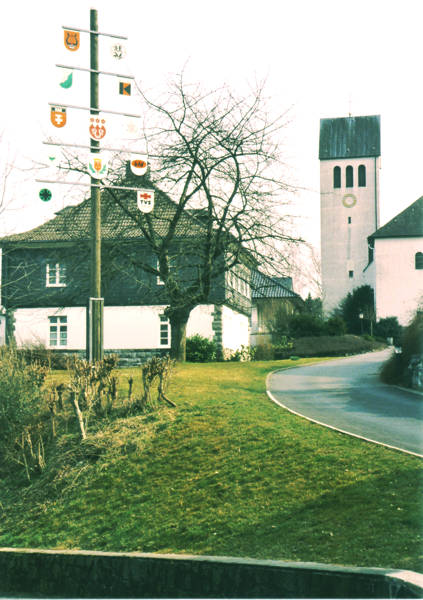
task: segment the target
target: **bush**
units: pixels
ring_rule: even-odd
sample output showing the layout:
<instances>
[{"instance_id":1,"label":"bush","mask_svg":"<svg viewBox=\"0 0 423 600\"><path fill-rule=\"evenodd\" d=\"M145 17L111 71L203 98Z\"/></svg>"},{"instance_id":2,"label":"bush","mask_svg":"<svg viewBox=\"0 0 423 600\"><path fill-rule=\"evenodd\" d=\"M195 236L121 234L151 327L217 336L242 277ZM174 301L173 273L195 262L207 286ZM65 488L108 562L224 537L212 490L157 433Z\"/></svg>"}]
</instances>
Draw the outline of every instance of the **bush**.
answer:
<instances>
[{"instance_id":1,"label":"bush","mask_svg":"<svg viewBox=\"0 0 423 600\"><path fill-rule=\"evenodd\" d=\"M401 357L401 355L393 353L391 356L383 365L380 372L380 379L385 383L390 385L397 384L401 383L403 379L403 367Z\"/></svg>"},{"instance_id":2,"label":"bush","mask_svg":"<svg viewBox=\"0 0 423 600\"><path fill-rule=\"evenodd\" d=\"M401 354L393 354L389 360L384 364L381 373L381 378L385 383L392 384L401 384L407 386L411 386L411 373L409 368L412 358L423 354L423 312L417 312L414 318L408 326L404 329L401 340L401 346L402 350Z\"/></svg>"},{"instance_id":3,"label":"bush","mask_svg":"<svg viewBox=\"0 0 423 600\"><path fill-rule=\"evenodd\" d=\"M13 348L3 347L0 352L0 461L3 467L16 463L20 464L25 467L28 479L32 470L36 468L42 468L44 461L44 454L42 436L42 430L40 420L45 407L42 389L48 371L47 367L35 363L27 364L21 355Z\"/></svg>"},{"instance_id":4,"label":"bush","mask_svg":"<svg viewBox=\"0 0 423 600\"><path fill-rule=\"evenodd\" d=\"M374 320L374 291L372 287L368 285L364 285L356 288L342 300L337 311L346 323L348 333L358 335L367 329L368 333L371 328L371 324ZM360 313L364 316L360 320Z\"/></svg>"},{"instance_id":5,"label":"bush","mask_svg":"<svg viewBox=\"0 0 423 600\"><path fill-rule=\"evenodd\" d=\"M384 347L383 344L373 341L366 340L359 336L348 335L342 336L333 336L305 337L294 341L294 345L291 354L302 357L337 356L342 356L362 353L367 352Z\"/></svg>"},{"instance_id":6,"label":"bush","mask_svg":"<svg viewBox=\"0 0 423 600\"><path fill-rule=\"evenodd\" d=\"M403 360L408 364L412 356L418 355L423 353L423 312L417 312L417 313L409 325L405 329L403 333L401 343Z\"/></svg>"},{"instance_id":7,"label":"bush","mask_svg":"<svg viewBox=\"0 0 423 600\"><path fill-rule=\"evenodd\" d=\"M16 349L16 353L23 359L26 364L33 364L35 363L52 369L65 370L67 369L67 364L69 357L69 353L53 351L40 344L34 344L32 345L24 346Z\"/></svg>"},{"instance_id":8,"label":"bush","mask_svg":"<svg viewBox=\"0 0 423 600\"><path fill-rule=\"evenodd\" d=\"M296 314L291 317L289 325L290 337L297 338L308 336L319 336L323 334L325 329L325 325L322 319L309 314L303 313L305 314Z\"/></svg>"},{"instance_id":9,"label":"bush","mask_svg":"<svg viewBox=\"0 0 423 600\"><path fill-rule=\"evenodd\" d=\"M216 361L217 357L217 346L215 342L197 334L186 339L186 360L189 362L209 362Z\"/></svg>"},{"instance_id":10,"label":"bush","mask_svg":"<svg viewBox=\"0 0 423 600\"><path fill-rule=\"evenodd\" d=\"M234 351L228 351L224 354L226 354L225 359L234 362L241 362L255 360L256 354L256 348L254 347L241 345L241 347Z\"/></svg>"},{"instance_id":11,"label":"bush","mask_svg":"<svg viewBox=\"0 0 423 600\"><path fill-rule=\"evenodd\" d=\"M402 332L402 328L398 321L397 317L388 317L380 319L376 324L375 327L375 335L386 340L388 338L393 338L394 344L399 345L401 340Z\"/></svg>"},{"instance_id":12,"label":"bush","mask_svg":"<svg viewBox=\"0 0 423 600\"><path fill-rule=\"evenodd\" d=\"M260 361L273 360L274 358L274 345L268 343L264 343L255 347L255 360Z\"/></svg>"},{"instance_id":13,"label":"bush","mask_svg":"<svg viewBox=\"0 0 423 600\"><path fill-rule=\"evenodd\" d=\"M340 336L345 335L347 331L347 327L345 321L339 316L333 316L326 321L325 326L326 331L329 336Z\"/></svg>"}]
</instances>

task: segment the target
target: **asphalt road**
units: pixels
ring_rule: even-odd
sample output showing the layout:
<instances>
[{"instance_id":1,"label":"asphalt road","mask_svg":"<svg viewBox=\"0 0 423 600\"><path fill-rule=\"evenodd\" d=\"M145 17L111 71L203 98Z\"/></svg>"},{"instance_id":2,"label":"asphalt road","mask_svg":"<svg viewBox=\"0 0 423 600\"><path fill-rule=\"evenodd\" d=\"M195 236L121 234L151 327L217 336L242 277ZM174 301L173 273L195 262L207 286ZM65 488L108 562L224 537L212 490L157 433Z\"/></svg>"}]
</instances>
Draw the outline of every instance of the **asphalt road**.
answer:
<instances>
[{"instance_id":1,"label":"asphalt road","mask_svg":"<svg viewBox=\"0 0 423 600\"><path fill-rule=\"evenodd\" d=\"M267 386L270 397L279 404L295 413L333 428L402 450L423 456L423 396L418 394L381 383L378 378L378 371L385 360L389 357L391 350L385 350L381 352L371 353L273 373L268 377Z\"/></svg>"}]
</instances>

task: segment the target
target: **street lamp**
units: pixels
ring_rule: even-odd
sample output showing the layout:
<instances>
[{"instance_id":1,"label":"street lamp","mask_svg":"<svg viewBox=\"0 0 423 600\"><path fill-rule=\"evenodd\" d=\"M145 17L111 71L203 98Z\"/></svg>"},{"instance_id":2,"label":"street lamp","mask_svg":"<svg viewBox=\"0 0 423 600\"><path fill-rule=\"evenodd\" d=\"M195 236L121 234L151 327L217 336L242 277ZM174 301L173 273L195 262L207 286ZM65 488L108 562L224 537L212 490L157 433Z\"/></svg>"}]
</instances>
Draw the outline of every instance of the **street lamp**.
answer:
<instances>
[{"instance_id":1,"label":"street lamp","mask_svg":"<svg viewBox=\"0 0 423 600\"><path fill-rule=\"evenodd\" d=\"M359 317L361 325L361 335L363 335L363 325L364 315L361 311L359 314Z\"/></svg>"}]
</instances>

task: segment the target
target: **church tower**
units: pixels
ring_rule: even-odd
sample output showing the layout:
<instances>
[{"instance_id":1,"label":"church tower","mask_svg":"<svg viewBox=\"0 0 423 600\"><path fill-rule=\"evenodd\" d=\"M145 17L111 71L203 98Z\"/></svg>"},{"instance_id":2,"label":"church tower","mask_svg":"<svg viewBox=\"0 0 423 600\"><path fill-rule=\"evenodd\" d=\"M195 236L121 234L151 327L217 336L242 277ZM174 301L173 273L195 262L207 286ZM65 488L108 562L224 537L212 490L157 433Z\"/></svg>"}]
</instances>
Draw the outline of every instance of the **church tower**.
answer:
<instances>
[{"instance_id":1,"label":"church tower","mask_svg":"<svg viewBox=\"0 0 423 600\"><path fill-rule=\"evenodd\" d=\"M323 299L323 310L328 316L344 297L355 288L368 283L365 272L369 261L367 237L376 231L379 225L379 181L380 159L380 115L329 119L321 119L319 147L320 172L321 220L321 256Z\"/></svg>"}]
</instances>

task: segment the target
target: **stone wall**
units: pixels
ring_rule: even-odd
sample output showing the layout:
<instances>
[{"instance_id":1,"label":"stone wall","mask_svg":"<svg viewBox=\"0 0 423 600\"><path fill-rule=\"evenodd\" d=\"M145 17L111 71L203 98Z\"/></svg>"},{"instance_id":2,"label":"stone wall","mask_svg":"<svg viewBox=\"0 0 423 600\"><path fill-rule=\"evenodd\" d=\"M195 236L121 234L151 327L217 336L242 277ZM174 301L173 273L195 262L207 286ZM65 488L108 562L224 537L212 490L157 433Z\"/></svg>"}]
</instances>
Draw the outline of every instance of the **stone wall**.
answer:
<instances>
[{"instance_id":1,"label":"stone wall","mask_svg":"<svg viewBox=\"0 0 423 600\"><path fill-rule=\"evenodd\" d=\"M95 552L10 549L0 549L0 596L14 597L99 598L423 598L423 575L414 572L364 568L350 568L312 563L292 563L277 561L214 557L201 557L178 555L159 555L135 553L122 554Z\"/></svg>"}]
</instances>

